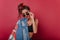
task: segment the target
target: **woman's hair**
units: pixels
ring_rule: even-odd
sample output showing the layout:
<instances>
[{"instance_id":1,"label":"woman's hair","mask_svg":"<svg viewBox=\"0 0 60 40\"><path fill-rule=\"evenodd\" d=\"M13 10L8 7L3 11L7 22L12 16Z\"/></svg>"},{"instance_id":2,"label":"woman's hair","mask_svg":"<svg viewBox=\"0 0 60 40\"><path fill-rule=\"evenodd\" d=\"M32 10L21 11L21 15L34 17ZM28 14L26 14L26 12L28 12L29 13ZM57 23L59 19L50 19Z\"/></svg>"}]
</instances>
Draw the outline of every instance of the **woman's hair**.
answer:
<instances>
[{"instance_id":1,"label":"woman's hair","mask_svg":"<svg viewBox=\"0 0 60 40\"><path fill-rule=\"evenodd\" d=\"M30 11L30 10L29 6L25 5L22 4L24 3L20 3L18 6L18 9L19 17L22 12L22 10L26 9Z\"/></svg>"}]
</instances>

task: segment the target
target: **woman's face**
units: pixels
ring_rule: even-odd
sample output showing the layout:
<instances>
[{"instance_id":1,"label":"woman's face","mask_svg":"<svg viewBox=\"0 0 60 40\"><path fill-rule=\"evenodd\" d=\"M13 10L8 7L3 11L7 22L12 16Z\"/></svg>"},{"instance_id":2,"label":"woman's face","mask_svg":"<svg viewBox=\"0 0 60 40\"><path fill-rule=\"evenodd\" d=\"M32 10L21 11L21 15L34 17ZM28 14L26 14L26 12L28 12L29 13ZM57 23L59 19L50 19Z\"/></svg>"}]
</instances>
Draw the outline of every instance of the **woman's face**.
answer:
<instances>
[{"instance_id":1,"label":"woman's face","mask_svg":"<svg viewBox=\"0 0 60 40\"><path fill-rule=\"evenodd\" d=\"M29 18L29 13L27 16L27 12L29 12L29 10L25 9L23 10L22 11L22 16Z\"/></svg>"}]
</instances>

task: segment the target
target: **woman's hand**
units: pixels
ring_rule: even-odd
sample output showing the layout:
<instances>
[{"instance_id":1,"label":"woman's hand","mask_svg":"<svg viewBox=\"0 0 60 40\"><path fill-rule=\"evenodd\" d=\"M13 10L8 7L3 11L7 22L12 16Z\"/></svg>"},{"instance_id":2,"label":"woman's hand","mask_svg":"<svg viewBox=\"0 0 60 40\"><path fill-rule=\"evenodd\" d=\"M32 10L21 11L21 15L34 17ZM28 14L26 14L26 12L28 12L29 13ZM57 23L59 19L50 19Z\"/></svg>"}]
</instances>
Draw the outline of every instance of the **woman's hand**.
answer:
<instances>
[{"instance_id":1,"label":"woman's hand","mask_svg":"<svg viewBox=\"0 0 60 40\"><path fill-rule=\"evenodd\" d=\"M12 36L13 34L14 40L16 40L16 32L14 32L14 29L11 34Z\"/></svg>"},{"instance_id":2,"label":"woman's hand","mask_svg":"<svg viewBox=\"0 0 60 40\"><path fill-rule=\"evenodd\" d=\"M33 21L34 18L34 14L31 12L29 12L30 17Z\"/></svg>"},{"instance_id":3,"label":"woman's hand","mask_svg":"<svg viewBox=\"0 0 60 40\"><path fill-rule=\"evenodd\" d=\"M14 29L11 34L14 35L15 34Z\"/></svg>"}]
</instances>

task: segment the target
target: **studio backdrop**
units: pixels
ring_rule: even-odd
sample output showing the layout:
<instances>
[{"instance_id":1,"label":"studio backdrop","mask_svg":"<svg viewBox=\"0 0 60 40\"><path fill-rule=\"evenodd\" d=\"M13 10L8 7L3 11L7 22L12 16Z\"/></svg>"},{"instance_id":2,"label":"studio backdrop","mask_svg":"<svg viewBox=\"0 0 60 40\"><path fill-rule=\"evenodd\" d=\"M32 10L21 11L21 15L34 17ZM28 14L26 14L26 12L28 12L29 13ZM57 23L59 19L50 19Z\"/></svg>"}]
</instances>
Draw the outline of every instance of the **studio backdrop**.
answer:
<instances>
[{"instance_id":1,"label":"studio backdrop","mask_svg":"<svg viewBox=\"0 0 60 40\"><path fill-rule=\"evenodd\" d=\"M18 4L22 2L26 5L28 5L31 9L31 10L35 15L35 16L38 20L39 21L38 26L38 30L37 34L34 34L33 39L34 40L38 40L43 39L41 40L45 39L43 40L48 39L60 39L60 0L0 0L0 40L8 40L10 33L11 35L12 30L14 27L18 19L18 13L17 8Z\"/></svg>"}]
</instances>

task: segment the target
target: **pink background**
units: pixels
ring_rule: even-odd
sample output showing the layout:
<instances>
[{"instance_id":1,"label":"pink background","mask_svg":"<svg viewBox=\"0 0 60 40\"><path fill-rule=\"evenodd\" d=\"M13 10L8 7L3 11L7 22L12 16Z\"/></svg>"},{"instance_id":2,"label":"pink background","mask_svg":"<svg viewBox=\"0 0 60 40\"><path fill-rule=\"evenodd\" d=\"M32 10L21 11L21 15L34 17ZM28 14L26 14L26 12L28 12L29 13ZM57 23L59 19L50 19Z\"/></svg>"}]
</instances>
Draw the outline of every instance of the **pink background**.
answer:
<instances>
[{"instance_id":1,"label":"pink background","mask_svg":"<svg viewBox=\"0 0 60 40\"><path fill-rule=\"evenodd\" d=\"M18 18L18 13L17 8L18 4L22 2L27 5L30 6L32 12L35 14L36 18L38 18L39 22L38 26L38 30L37 34L33 36L33 40L41 40L39 39L44 40L42 39L46 40L51 39L52 40L53 39L57 39L55 40L60 39L60 0L0 0L0 40L8 40L8 38L17 21L18 20L17 16Z\"/></svg>"}]
</instances>

